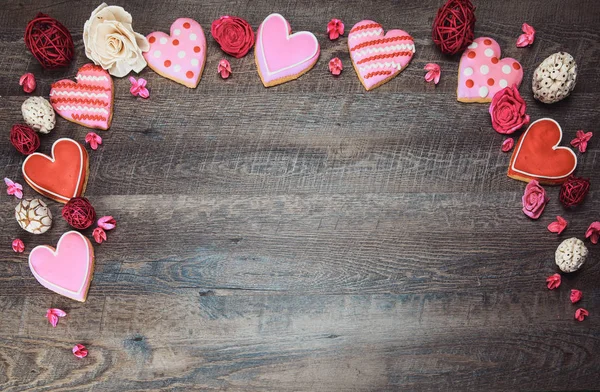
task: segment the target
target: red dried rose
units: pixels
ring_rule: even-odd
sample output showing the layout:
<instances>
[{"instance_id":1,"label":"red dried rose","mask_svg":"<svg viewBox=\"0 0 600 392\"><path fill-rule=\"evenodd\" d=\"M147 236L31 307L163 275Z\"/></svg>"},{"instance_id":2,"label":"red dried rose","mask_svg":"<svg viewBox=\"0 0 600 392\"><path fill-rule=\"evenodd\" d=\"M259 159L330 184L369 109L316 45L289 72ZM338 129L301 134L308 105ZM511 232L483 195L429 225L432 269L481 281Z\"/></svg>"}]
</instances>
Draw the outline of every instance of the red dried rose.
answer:
<instances>
[{"instance_id":1,"label":"red dried rose","mask_svg":"<svg viewBox=\"0 0 600 392\"><path fill-rule=\"evenodd\" d=\"M253 46L255 41L253 29L247 21L241 18L232 16L223 16L213 22L211 26L211 34L224 52L236 58L240 58L246 55Z\"/></svg>"},{"instance_id":2,"label":"red dried rose","mask_svg":"<svg viewBox=\"0 0 600 392\"><path fill-rule=\"evenodd\" d=\"M537 180L532 180L527 184L522 200L523 209L522 210L524 214L533 219L538 219L542 213L546 205L549 200L543 187L542 188Z\"/></svg>"},{"instance_id":3,"label":"red dried rose","mask_svg":"<svg viewBox=\"0 0 600 392\"><path fill-rule=\"evenodd\" d=\"M493 127L498 133L505 134L511 134L525 125L529 124L531 118L526 113L526 104L520 95L516 86L514 86L504 88L496 93L493 98L489 108Z\"/></svg>"}]
</instances>

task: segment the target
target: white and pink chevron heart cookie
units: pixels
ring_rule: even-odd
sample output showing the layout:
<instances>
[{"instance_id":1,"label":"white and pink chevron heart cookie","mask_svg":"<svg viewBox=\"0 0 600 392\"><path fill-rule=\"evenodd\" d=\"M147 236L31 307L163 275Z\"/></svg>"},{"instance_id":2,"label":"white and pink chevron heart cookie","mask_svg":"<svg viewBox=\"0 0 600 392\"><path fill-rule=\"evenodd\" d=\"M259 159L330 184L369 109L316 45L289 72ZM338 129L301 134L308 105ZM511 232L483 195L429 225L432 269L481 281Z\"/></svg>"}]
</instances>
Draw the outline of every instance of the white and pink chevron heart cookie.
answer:
<instances>
[{"instance_id":1,"label":"white and pink chevron heart cookie","mask_svg":"<svg viewBox=\"0 0 600 392\"><path fill-rule=\"evenodd\" d=\"M76 77L77 83L67 79L61 80L52 84L50 94L50 101L56 113L67 120L89 128L107 130L111 124L113 113L113 103L114 89L111 77L107 71L96 65L89 63L80 68Z\"/></svg>"},{"instance_id":2,"label":"white and pink chevron heart cookie","mask_svg":"<svg viewBox=\"0 0 600 392\"><path fill-rule=\"evenodd\" d=\"M147 37L151 49L143 54L150 68L162 76L175 81L190 88L196 88L201 78L206 60L206 39L202 27L195 20L188 18L178 18L171 26L169 35L162 32L152 32Z\"/></svg>"},{"instance_id":3,"label":"white and pink chevron heart cookie","mask_svg":"<svg viewBox=\"0 0 600 392\"><path fill-rule=\"evenodd\" d=\"M520 86L523 76L523 70L521 64L516 60L512 58L508 58L500 59L501 51L499 44L493 39L488 37L479 37L474 40L463 53L460 61L457 91L457 101L469 103L476 102L480 103L491 102L496 93L506 87L510 87L516 84L517 88Z\"/></svg>"},{"instance_id":4,"label":"white and pink chevron heart cookie","mask_svg":"<svg viewBox=\"0 0 600 392\"><path fill-rule=\"evenodd\" d=\"M367 90L371 90L387 82L399 74L409 63L415 52L414 40L408 33L402 30L390 30L384 35L383 27L379 23L369 20L364 20L354 25L348 36L348 44L352 63L362 84Z\"/></svg>"}]
</instances>

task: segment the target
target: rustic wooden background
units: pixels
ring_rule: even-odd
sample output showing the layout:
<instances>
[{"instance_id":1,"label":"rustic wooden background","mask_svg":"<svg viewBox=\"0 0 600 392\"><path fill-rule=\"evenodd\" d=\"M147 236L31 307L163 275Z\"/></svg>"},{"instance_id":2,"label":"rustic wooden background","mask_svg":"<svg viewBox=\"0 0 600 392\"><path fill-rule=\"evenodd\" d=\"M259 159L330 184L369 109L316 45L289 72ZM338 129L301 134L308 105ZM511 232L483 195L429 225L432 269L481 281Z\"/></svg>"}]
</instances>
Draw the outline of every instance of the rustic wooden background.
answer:
<instances>
[{"instance_id":1,"label":"rustic wooden background","mask_svg":"<svg viewBox=\"0 0 600 392\"><path fill-rule=\"evenodd\" d=\"M582 207L566 212L558 201L558 187L548 187L551 200L540 220L532 221L520 211L524 184L505 177L509 156L499 150L504 137L492 130L486 105L457 103L455 93L458 58L441 56L430 39L431 22L442 0L396 1L179 1L120 1L133 16L137 32L166 31L176 17L192 17L205 27L209 53L202 81L194 91L160 77L148 68L141 73L151 88L149 101L130 96L128 78L116 79L115 116L101 148L90 153L91 172L86 193L100 215L115 215L119 225L104 244L96 246L96 269L87 302L78 303L49 292L35 281L27 265L27 251L40 244L55 244L68 225L60 218L61 205L50 201L56 224L50 232L36 237L23 232L12 217L16 199L3 194L0 208L0 391L97 391L214 390L247 391L536 390L600 389L600 264L600 245L590 246L591 258L582 271L565 277L559 291L545 289L545 277L555 272L554 251L562 238L583 237L589 223L600 218L600 113L598 101L600 90L600 3L594 0L477 1L476 35L496 37L506 55L520 60L526 71L521 89L533 119L550 115L563 126L566 144L579 128L596 133L585 154L579 154L578 174L592 179L592 191ZM8 143L9 126L22 120L19 108L26 96L17 84L20 74L33 71L39 83L35 94L48 96L51 82L74 75L85 62L82 26L99 1L3 1L0 17L1 174L24 184L20 168L23 158ZM256 72L252 54L238 61L223 54L208 33L211 21L226 13L244 17L256 28L270 12L282 12L294 29L315 31L323 49L314 69L294 82L265 90ZM386 29L403 28L415 37L417 52L411 64L398 78L371 92L365 92L351 66L345 37L332 42L324 34L328 20L341 17L348 32L354 23L366 18L379 21ZM62 21L74 35L77 55L70 69L43 71L23 43L24 25L40 10ZM552 106L533 101L530 85L534 68L549 54L562 50L572 53L579 65L578 85L570 98ZM59 118L54 132L42 138L42 153L59 137L71 137L82 142L88 130ZM590 317L581 324L572 319L576 307L568 300L570 288L582 289ZM534 46L524 49L514 47L524 21L534 26L538 33ZM440 63L444 74L438 87L423 82L427 62ZM43 316L49 306L65 309L69 316L53 329ZM561 238L547 231L546 226L560 213L570 224ZM225 82L215 72L221 58L229 58L235 74ZM338 79L329 74L327 63L338 55L346 68ZM70 351L75 342L87 345L90 355L77 360ZM9 243L20 236L28 246L25 254L13 254ZM26 186L27 197L36 194Z\"/></svg>"}]
</instances>

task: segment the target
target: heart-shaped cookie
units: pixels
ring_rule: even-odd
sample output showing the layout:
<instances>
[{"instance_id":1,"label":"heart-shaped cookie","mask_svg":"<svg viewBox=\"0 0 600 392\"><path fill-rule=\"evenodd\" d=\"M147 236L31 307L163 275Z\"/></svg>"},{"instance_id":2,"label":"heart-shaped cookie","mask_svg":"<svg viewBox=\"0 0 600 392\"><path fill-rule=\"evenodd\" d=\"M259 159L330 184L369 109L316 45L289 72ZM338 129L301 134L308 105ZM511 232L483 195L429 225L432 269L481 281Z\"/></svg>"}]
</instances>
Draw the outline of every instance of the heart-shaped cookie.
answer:
<instances>
[{"instance_id":1,"label":"heart-shaped cookie","mask_svg":"<svg viewBox=\"0 0 600 392\"><path fill-rule=\"evenodd\" d=\"M390 30L384 35L383 27L379 23L369 20L364 20L354 25L348 36L348 44L352 63L362 84L367 90L371 90L387 82L399 74L410 62L415 52L414 40L408 33L402 30Z\"/></svg>"},{"instance_id":2,"label":"heart-shaped cookie","mask_svg":"<svg viewBox=\"0 0 600 392\"><path fill-rule=\"evenodd\" d=\"M564 182L575 169L577 164L577 158L574 152L569 148L559 146L562 138L562 131L560 126L554 119L544 118L533 122L520 138L516 145L511 158L507 176L515 179L527 182L533 179L546 184L559 184Z\"/></svg>"},{"instance_id":3,"label":"heart-shaped cookie","mask_svg":"<svg viewBox=\"0 0 600 392\"><path fill-rule=\"evenodd\" d=\"M60 138L53 143L51 157L37 152L28 156L23 163L22 170L25 181L35 190L45 196L62 203L68 202L71 198L83 195L87 181L88 173L88 154L84 147L74 140L66 138Z\"/></svg>"},{"instance_id":4,"label":"heart-shaped cookie","mask_svg":"<svg viewBox=\"0 0 600 392\"><path fill-rule=\"evenodd\" d=\"M202 27L195 20L188 18L178 18L171 26L169 35L162 32L152 32L147 37L151 49L143 54L150 68L162 76L175 81L190 88L196 88L201 78L206 58L206 39Z\"/></svg>"},{"instance_id":5,"label":"heart-shaped cookie","mask_svg":"<svg viewBox=\"0 0 600 392\"><path fill-rule=\"evenodd\" d=\"M257 41L255 49L255 60L260 78L265 87L274 86L297 78L311 69L318 59L320 52L320 46L314 34L304 31L291 34L291 26L282 15L275 13L266 17L259 27L257 34Z\"/></svg>"},{"instance_id":6,"label":"heart-shaped cookie","mask_svg":"<svg viewBox=\"0 0 600 392\"><path fill-rule=\"evenodd\" d=\"M500 90L515 84L519 87L523 77L523 70L521 65L517 60L510 58L500 59L501 51L499 44L493 39L488 37L481 37L475 39L468 47L462 55L460 62L457 92L457 100L461 102L478 102L480 103L491 102L494 95Z\"/></svg>"},{"instance_id":7,"label":"heart-shaped cookie","mask_svg":"<svg viewBox=\"0 0 600 392\"><path fill-rule=\"evenodd\" d=\"M107 130L111 124L113 113L113 99L114 91L112 79L108 72L100 67L90 63L83 66L79 69L76 77L77 83L67 79L61 80L52 84L50 94L50 101L56 113L67 120L89 128Z\"/></svg>"},{"instance_id":8,"label":"heart-shaped cookie","mask_svg":"<svg viewBox=\"0 0 600 392\"><path fill-rule=\"evenodd\" d=\"M59 240L56 248L46 245L37 246L29 254L29 266L36 280L45 287L59 294L84 303L93 274L94 254L93 247L90 241L80 233L76 231L71 231L63 234Z\"/></svg>"}]
</instances>

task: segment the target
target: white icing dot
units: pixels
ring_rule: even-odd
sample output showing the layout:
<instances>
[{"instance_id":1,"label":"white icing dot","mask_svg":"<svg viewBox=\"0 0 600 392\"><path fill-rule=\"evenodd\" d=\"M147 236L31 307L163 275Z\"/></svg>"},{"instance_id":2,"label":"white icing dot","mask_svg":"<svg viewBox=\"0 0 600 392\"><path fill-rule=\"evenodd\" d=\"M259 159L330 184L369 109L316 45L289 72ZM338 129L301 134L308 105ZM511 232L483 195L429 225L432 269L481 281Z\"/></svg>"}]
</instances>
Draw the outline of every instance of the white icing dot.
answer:
<instances>
[{"instance_id":1,"label":"white icing dot","mask_svg":"<svg viewBox=\"0 0 600 392\"><path fill-rule=\"evenodd\" d=\"M174 68L174 72L179 72L181 70L181 66L179 65L175 65Z\"/></svg>"},{"instance_id":2,"label":"white icing dot","mask_svg":"<svg viewBox=\"0 0 600 392\"><path fill-rule=\"evenodd\" d=\"M504 88L507 87L508 83L507 80L503 79L502 78L499 82L500 87Z\"/></svg>"},{"instance_id":3,"label":"white icing dot","mask_svg":"<svg viewBox=\"0 0 600 392\"><path fill-rule=\"evenodd\" d=\"M489 67L487 65L483 65L480 67L480 71L483 75L487 75L489 72Z\"/></svg>"},{"instance_id":4,"label":"white icing dot","mask_svg":"<svg viewBox=\"0 0 600 392\"><path fill-rule=\"evenodd\" d=\"M194 66L198 66L199 64L199 60L195 58L191 59L191 65Z\"/></svg>"},{"instance_id":5,"label":"white icing dot","mask_svg":"<svg viewBox=\"0 0 600 392\"><path fill-rule=\"evenodd\" d=\"M162 43L163 45L167 43L168 41L166 37L162 37L162 39L161 37L159 41L161 45Z\"/></svg>"},{"instance_id":6,"label":"white icing dot","mask_svg":"<svg viewBox=\"0 0 600 392\"><path fill-rule=\"evenodd\" d=\"M178 36L182 33L181 32L179 29L175 29L173 33L174 33L174 35Z\"/></svg>"},{"instance_id":7,"label":"white icing dot","mask_svg":"<svg viewBox=\"0 0 600 392\"><path fill-rule=\"evenodd\" d=\"M488 88L485 86L483 86L479 88L479 93L480 97L484 98L487 97L487 96L489 92Z\"/></svg>"},{"instance_id":8,"label":"white icing dot","mask_svg":"<svg viewBox=\"0 0 600 392\"><path fill-rule=\"evenodd\" d=\"M505 74L510 74L511 70L511 67L509 65L506 65L502 66L502 72Z\"/></svg>"},{"instance_id":9,"label":"white icing dot","mask_svg":"<svg viewBox=\"0 0 600 392\"><path fill-rule=\"evenodd\" d=\"M178 53L178 57L180 58L184 58L185 56L185 51L181 50L183 51L179 51Z\"/></svg>"},{"instance_id":10,"label":"white icing dot","mask_svg":"<svg viewBox=\"0 0 600 392\"><path fill-rule=\"evenodd\" d=\"M471 76L473 73L473 69L470 67L468 67L464 69L463 74L466 76Z\"/></svg>"},{"instance_id":11,"label":"white icing dot","mask_svg":"<svg viewBox=\"0 0 600 392\"><path fill-rule=\"evenodd\" d=\"M468 47L470 49L474 49L478 47L478 44L476 42L472 42Z\"/></svg>"},{"instance_id":12,"label":"white icing dot","mask_svg":"<svg viewBox=\"0 0 600 392\"><path fill-rule=\"evenodd\" d=\"M490 57L492 57L494 54L493 50L489 48L484 51L485 56Z\"/></svg>"},{"instance_id":13,"label":"white icing dot","mask_svg":"<svg viewBox=\"0 0 600 392\"><path fill-rule=\"evenodd\" d=\"M189 36L189 40L194 41L196 41L197 37L197 35L193 33L192 32Z\"/></svg>"},{"instance_id":14,"label":"white icing dot","mask_svg":"<svg viewBox=\"0 0 600 392\"><path fill-rule=\"evenodd\" d=\"M156 50L153 52L153 56L156 58L160 58L161 54L161 51L160 50Z\"/></svg>"}]
</instances>

